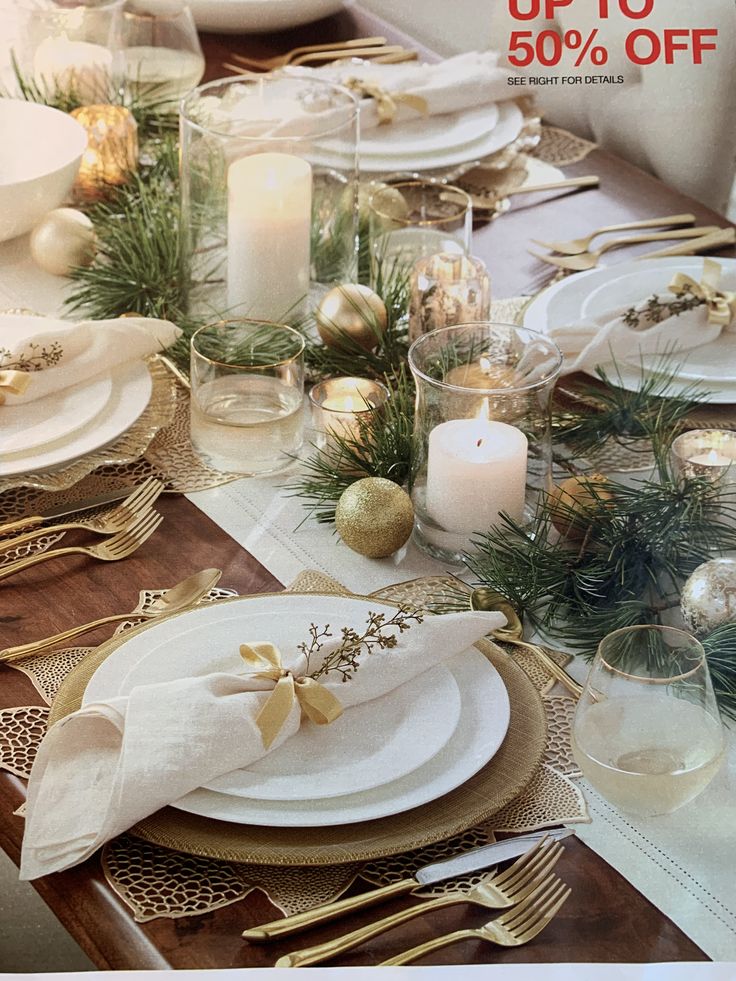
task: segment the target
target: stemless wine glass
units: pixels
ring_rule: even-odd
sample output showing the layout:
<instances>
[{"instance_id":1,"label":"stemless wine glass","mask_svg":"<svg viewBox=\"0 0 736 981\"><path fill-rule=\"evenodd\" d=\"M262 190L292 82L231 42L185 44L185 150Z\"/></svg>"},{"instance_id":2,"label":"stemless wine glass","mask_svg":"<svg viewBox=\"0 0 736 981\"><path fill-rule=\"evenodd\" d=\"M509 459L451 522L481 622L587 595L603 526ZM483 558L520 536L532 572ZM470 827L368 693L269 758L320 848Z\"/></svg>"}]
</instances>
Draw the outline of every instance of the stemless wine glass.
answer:
<instances>
[{"instance_id":1,"label":"stemless wine glass","mask_svg":"<svg viewBox=\"0 0 736 981\"><path fill-rule=\"evenodd\" d=\"M208 464L218 470L252 476L278 472L289 466L303 443L304 337L288 326L249 320L238 320L208 325L195 332L191 340L191 438L194 449Z\"/></svg>"},{"instance_id":2,"label":"stemless wine glass","mask_svg":"<svg viewBox=\"0 0 736 981\"><path fill-rule=\"evenodd\" d=\"M672 627L645 625L616 630L601 642L576 711L572 732L573 754L584 775L605 799L627 812L643 816L663 815L679 808L700 794L713 778L722 760L726 743L703 647L693 636Z\"/></svg>"},{"instance_id":3,"label":"stemless wine glass","mask_svg":"<svg viewBox=\"0 0 736 981\"><path fill-rule=\"evenodd\" d=\"M140 102L156 103L179 100L199 83L204 73L205 63L196 28L190 9L182 0L126 0L123 16L123 49L126 85L133 96Z\"/></svg>"}]
</instances>

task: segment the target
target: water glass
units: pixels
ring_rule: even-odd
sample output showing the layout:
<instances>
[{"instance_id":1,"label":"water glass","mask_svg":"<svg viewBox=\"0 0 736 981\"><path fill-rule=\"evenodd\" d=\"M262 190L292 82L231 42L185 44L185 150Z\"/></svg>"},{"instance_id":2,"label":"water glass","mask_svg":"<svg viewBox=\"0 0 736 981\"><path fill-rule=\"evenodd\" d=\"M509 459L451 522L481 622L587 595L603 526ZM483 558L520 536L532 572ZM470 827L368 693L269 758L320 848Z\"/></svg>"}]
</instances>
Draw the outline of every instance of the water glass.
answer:
<instances>
[{"instance_id":1,"label":"water glass","mask_svg":"<svg viewBox=\"0 0 736 981\"><path fill-rule=\"evenodd\" d=\"M141 103L161 103L178 101L199 83L205 71L205 62L194 21L189 7L181 0L127 0L123 14L123 50L126 86L135 100Z\"/></svg>"},{"instance_id":2,"label":"water glass","mask_svg":"<svg viewBox=\"0 0 736 981\"><path fill-rule=\"evenodd\" d=\"M472 232L472 200L464 190L438 181L417 179L399 181L388 184L376 184L368 199L370 247L374 276L381 265L385 270L397 265L410 269L418 259L440 253L469 254L471 250Z\"/></svg>"},{"instance_id":3,"label":"water glass","mask_svg":"<svg viewBox=\"0 0 736 981\"><path fill-rule=\"evenodd\" d=\"M652 816L670 813L697 797L713 779L722 761L725 744L723 729L702 644L689 634L673 627L642 625L614 631L601 642L576 711L572 732L573 754L585 777L607 801L634 815Z\"/></svg>"},{"instance_id":4,"label":"water glass","mask_svg":"<svg viewBox=\"0 0 736 981\"><path fill-rule=\"evenodd\" d=\"M251 320L236 320L201 327L191 338L191 440L196 453L209 465L218 470L252 476L279 472L291 465L303 442L304 340L302 335L288 326Z\"/></svg>"}]
</instances>

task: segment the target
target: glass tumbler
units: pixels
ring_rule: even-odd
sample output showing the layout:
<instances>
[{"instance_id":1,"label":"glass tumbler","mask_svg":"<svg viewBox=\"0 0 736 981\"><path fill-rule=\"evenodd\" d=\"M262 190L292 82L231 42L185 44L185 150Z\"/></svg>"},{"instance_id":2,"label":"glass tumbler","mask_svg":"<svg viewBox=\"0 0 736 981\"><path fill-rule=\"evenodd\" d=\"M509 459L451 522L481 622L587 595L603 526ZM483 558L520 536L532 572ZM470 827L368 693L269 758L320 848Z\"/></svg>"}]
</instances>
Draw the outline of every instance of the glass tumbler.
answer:
<instances>
[{"instance_id":1,"label":"glass tumbler","mask_svg":"<svg viewBox=\"0 0 736 981\"><path fill-rule=\"evenodd\" d=\"M572 733L573 754L585 777L604 798L625 811L646 817L673 812L698 796L712 780L720 766L724 751L724 734L703 647L693 636L672 627L645 625L621 629L607 636L600 644L575 714Z\"/></svg>"},{"instance_id":2,"label":"glass tumbler","mask_svg":"<svg viewBox=\"0 0 736 981\"><path fill-rule=\"evenodd\" d=\"M463 189L429 179L415 179L375 185L368 199L370 249L374 281L378 278L380 269L385 274L395 266L411 268L418 259L440 253L470 254L472 238L472 199Z\"/></svg>"},{"instance_id":3,"label":"glass tumbler","mask_svg":"<svg viewBox=\"0 0 736 981\"><path fill-rule=\"evenodd\" d=\"M131 96L139 103L155 104L178 101L199 83L205 71L205 62L194 21L189 7L181 0L127 0L123 13L123 50L125 81Z\"/></svg>"},{"instance_id":4,"label":"glass tumbler","mask_svg":"<svg viewBox=\"0 0 736 981\"><path fill-rule=\"evenodd\" d=\"M247 320L237 320L205 326L194 333L191 340L191 441L196 452L207 464L218 470L252 476L279 472L291 465L303 442L304 342L302 335L288 326Z\"/></svg>"},{"instance_id":5,"label":"glass tumbler","mask_svg":"<svg viewBox=\"0 0 736 981\"><path fill-rule=\"evenodd\" d=\"M486 322L464 324L440 329L419 337L409 349L409 363L416 385L412 495L416 512L415 537L421 548L442 561L460 564L474 537L504 524L503 514L521 524L531 519L541 494L551 491L551 438L550 399L563 359L556 345L541 334L511 325Z\"/></svg>"}]
</instances>

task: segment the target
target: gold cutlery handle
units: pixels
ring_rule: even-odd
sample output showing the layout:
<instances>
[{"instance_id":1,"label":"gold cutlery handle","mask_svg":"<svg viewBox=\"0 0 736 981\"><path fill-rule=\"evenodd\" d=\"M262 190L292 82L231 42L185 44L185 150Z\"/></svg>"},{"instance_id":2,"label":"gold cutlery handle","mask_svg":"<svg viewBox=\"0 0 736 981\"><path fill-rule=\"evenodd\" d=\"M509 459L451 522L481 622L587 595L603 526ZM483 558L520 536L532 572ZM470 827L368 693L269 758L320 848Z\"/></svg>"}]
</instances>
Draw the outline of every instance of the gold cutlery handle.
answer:
<instances>
[{"instance_id":1,"label":"gold cutlery handle","mask_svg":"<svg viewBox=\"0 0 736 981\"><path fill-rule=\"evenodd\" d=\"M106 624L125 621L130 619L134 620L140 618L144 614L128 613L108 616L67 630L46 638L44 640L13 647L0 651L0 662L11 663L23 659L47 648L64 642Z\"/></svg>"},{"instance_id":2,"label":"gold cutlery handle","mask_svg":"<svg viewBox=\"0 0 736 981\"><path fill-rule=\"evenodd\" d=\"M0 525L0 535L5 536L14 535L17 533L24 532L29 529L38 527L43 524L44 518L40 516L30 516L16 521L10 522Z\"/></svg>"},{"instance_id":3,"label":"gold cutlery handle","mask_svg":"<svg viewBox=\"0 0 736 981\"><path fill-rule=\"evenodd\" d=\"M37 527L35 529L10 539L4 540L0 540L0 550L14 548L26 543L47 535L59 534L59 533L78 528L84 528L84 525L72 523L54 525Z\"/></svg>"},{"instance_id":4,"label":"gold cutlery handle","mask_svg":"<svg viewBox=\"0 0 736 981\"><path fill-rule=\"evenodd\" d=\"M535 654L544 665L552 676L558 681L577 699L582 695L583 687L573 680L561 666L557 664L541 646L524 641L504 637L503 642L524 648Z\"/></svg>"},{"instance_id":5,"label":"gold cutlery handle","mask_svg":"<svg viewBox=\"0 0 736 981\"><path fill-rule=\"evenodd\" d=\"M336 61L346 57L368 59L375 56L380 52L382 56L396 55L401 53L405 50L399 45L381 47L358 47L350 48L343 46L321 53L306 53L298 56L291 61L290 65L296 67L316 63Z\"/></svg>"},{"instance_id":6,"label":"gold cutlery handle","mask_svg":"<svg viewBox=\"0 0 736 981\"><path fill-rule=\"evenodd\" d=\"M667 257L685 256L734 244L736 240L736 228L726 228L702 237L671 247L637 257L639 259L645 259Z\"/></svg>"},{"instance_id":7,"label":"gold cutlery handle","mask_svg":"<svg viewBox=\"0 0 736 981\"><path fill-rule=\"evenodd\" d=\"M406 879L399 882L327 904L246 930L242 934L243 938L252 942L265 942L302 931L318 924L330 921L352 912L384 902L391 898L408 893L417 887L417 882L413 879Z\"/></svg>"},{"instance_id":8,"label":"gold cutlery handle","mask_svg":"<svg viewBox=\"0 0 736 981\"><path fill-rule=\"evenodd\" d=\"M696 220L696 216L692 214L679 214L616 224L603 227L597 231L596 236L603 234L620 231L650 228L659 228L670 226L694 224Z\"/></svg>"},{"instance_id":9,"label":"gold cutlery handle","mask_svg":"<svg viewBox=\"0 0 736 981\"><path fill-rule=\"evenodd\" d=\"M416 917L438 909L467 902L467 896L462 893L450 893L408 908L369 924L349 933L315 946L290 953L280 958L276 963L275 967L304 967L331 959L379 935Z\"/></svg>"},{"instance_id":10,"label":"gold cutlery handle","mask_svg":"<svg viewBox=\"0 0 736 981\"><path fill-rule=\"evenodd\" d=\"M717 226L704 226L695 228L676 229L662 232L653 232L610 240L595 251L601 255L610 250L619 247L650 242L684 239L692 239L713 234L722 230Z\"/></svg>"},{"instance_id":11,"label":"gold cutlery handle","mask_svg":"<svg viewBox=\"0 0 736 981\"><path fill-rule=\"evenodd\" d=\"M539 192L550 190L578 187L597 187L600 183L600 179L596 174L587 176L533 185L523 185L507 192L502 196L507 197L514 195Z\"/></svg>"},{"instance_id":12,"label":"gold cutlery handle","mask_svg":"<svg viewBox=\"0 0 736 981\"><path fill-rule=\"evenodd\" d=\"M0 568L0 580L7 578L16 573L40 563L56 558L67 555L78 554L87 554L86 549L77 546L73 546L53 550L26 557L8 565Z\"/></svg>"},{"instance_id":13,"label":"gold cutlery handle","mask_svg":"<svg viewBox=\"0 0 736 981\"><path fill-rule=\"evenodd\" d=\"M401 953L394 957L380 963L378 967L399 966L411 963L432 952L459 941L467 939L475 939L477 935L474 930L467 929L457 931L434 938Z\"/></svg>"}]
</instances>

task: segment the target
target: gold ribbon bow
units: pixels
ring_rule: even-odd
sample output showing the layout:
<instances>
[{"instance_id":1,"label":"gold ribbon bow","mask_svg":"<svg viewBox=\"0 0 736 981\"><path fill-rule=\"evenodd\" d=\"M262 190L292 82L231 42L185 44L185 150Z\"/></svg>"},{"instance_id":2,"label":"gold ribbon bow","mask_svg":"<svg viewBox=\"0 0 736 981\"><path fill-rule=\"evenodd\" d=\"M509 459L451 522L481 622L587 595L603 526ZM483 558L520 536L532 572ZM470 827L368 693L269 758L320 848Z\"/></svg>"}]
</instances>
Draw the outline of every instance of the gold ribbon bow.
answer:
<instances>
[{"instance_id":1,"label":"gold ribbon bow","mask_svg":"<svg viewBox=\"0 0 736 981\"><path fill-rule=\"evenodd\" d=\"M30 383L32 375L28 372L17 370L0 370L0 406L6 401L3 389L7 389L11 394L18 395L24 394Z\"/></svg>"},{"instance_id":2,"label":"gold ribbon bow","mask_svg":"<svg viewBox=\"0 0 736 981\"><path fill-rule=\"evenodd\" d=\"M719 290L722 269L719 263L711 259L706 259L704 263L703 277L700 283L682 272L676 275L669 287L670 291L677 295L690 294L704 301L708 309L708 323L727 328L736 318L736 293L732 292Z\"/></svg>"},{"instance_id":3,"label":"gold ribbon bow","mask_svg":"<svg viewBox=\"0 0 736 981\"><path fill-rule=\"evenodd\" d=\"M361 97L371 98L375 101L380 125L390 124L396 116L400 104L404 104L422 115L428 115L428 103L423 97L406 93L390 93L377 84L353 77L343 82L346 87Z\"/></svg>"},{"instance_id":4,"label":"gold ribbon bow","mask_svg":"<svg viewBox=\"0 0 736 981\"><path fill-rule=\"evenodd\" d=\"M290 714L295 700L310 720L318 725L326 725L335 721L343 712L342 703L327 689L310 677L295 677L291 671L283 668L279 650L271 643L260 643L252 646L247 644L240 645L240 653L245 662L258 670L253 677L275 681L275 686L255 721L262 735L264 748L269 749Z\"/></svg>"}]
</instances>

